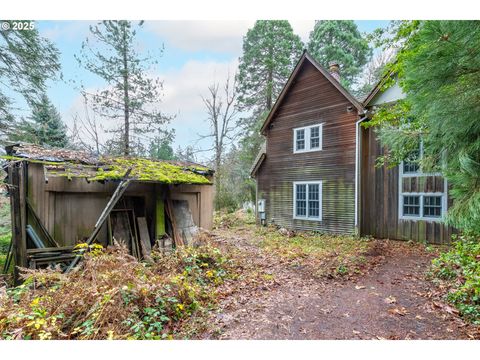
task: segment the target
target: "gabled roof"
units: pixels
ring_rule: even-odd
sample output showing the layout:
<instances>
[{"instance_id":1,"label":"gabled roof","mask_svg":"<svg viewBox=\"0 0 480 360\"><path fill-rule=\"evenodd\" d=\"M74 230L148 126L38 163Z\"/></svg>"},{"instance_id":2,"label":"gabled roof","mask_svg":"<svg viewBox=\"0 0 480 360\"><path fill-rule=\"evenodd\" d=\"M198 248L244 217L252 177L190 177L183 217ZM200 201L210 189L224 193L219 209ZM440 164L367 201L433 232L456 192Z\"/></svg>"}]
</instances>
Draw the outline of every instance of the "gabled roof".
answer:
<instances>
[{"instance_id":1,"label":"gabled roof","mask_svg":"<svg viewBox=\"0 0 480 360\"><path fill-rule=\"evenodd\" d=\"M300 69L305 62L305 61L309 61L316 69L320 71L325 78L331 82L337 89L351 104L355 106L360 113L363 113L364 109L361 103L357 100L324 68L305 50L297 63L294 69L281 92L261 128L261 133L265 135L265 131L272 120L276 112L283 101L283 100L294 81Z\"/></svg>"},{"instance_id":2,"label":"gabled roof","mask_svg":"<svg viewBox=\"0 0 480 360\"><path fill-rule=\"evenodd\" d=\"M266 142L264 142L261 147L261 148L254 161L253 165L250 170L250 173L251 177L255 177L255 175L266 157Z\"/></svg>"},{"instance_id":3,"label":"gabled roof","mask_svg":"<svg viewBox=\"0 0 480 360\"><path fill-rule=\"evenodd\" d=\"M362 103L366 107L382 88L385 83L393 74L394 73L388 72L384 74L384 75L377 83L370 92L365 98Z\"/></svg>"}]
</instances>

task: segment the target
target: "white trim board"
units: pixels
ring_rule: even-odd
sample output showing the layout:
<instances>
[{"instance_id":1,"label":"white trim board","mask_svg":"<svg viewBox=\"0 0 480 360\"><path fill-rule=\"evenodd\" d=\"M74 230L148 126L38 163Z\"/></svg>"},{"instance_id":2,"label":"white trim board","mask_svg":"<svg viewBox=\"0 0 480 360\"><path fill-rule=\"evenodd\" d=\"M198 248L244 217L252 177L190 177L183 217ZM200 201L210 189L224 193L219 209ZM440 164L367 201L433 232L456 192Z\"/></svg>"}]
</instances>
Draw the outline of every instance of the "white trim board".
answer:
<instances>
[{"instance_id":1,"label":"white trim board","mask_svg":"<svg viewBox=\"0 0 480 360\"><path fill-rule=\"evenodd\" d=\"M292 216L294 220L298 220L313 221L321 222L323 215L323 180L319 180L315 181L293 181L293 212ZM307 185L306 191L306 212L307 216L301 217L296 215L296 201L297 203L296 194L296 185L306 185L311 184L319 184L319 217L317 218L312 217L308 217L308 201L309 203L308 194L308 186Z\"/></svg>"},{"instance_id":2,"label":"white trim board","mask_svg":"<svg viewBox=\"0 0 480 360\"><path fill-rule=\"evenodd\" d=\"M318 123L310 125L296 128L293 128L293 154L321 151L323 148L323 123ZM319 127L319 147L311 149L310 146L311 132L310 128ZM304 136L305 148L301 150L297 150L297 131L301 131L299 130L304 130Z\"/></svg>"}]
</instances>

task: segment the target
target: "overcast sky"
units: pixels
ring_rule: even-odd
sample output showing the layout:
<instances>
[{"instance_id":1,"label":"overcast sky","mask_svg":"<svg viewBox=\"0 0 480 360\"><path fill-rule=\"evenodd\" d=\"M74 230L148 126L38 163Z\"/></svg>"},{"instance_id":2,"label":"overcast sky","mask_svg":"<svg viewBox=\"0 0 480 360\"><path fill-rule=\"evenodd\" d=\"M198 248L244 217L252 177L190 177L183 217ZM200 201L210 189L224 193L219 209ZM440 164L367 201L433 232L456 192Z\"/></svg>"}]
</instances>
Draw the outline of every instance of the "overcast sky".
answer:
<instances>
[{"instance_id":1,"label":"overcast sky","mask_svg":"<svg viewBox=\"0 0 480 360\"><path fill-rule=\"evenodd\" d=\"M155 73L164 81L164 95L161 106L162 111L176 115L170 126L176 130L174 147L194 145L199 133L205 133L205 112L200 95L205 95L208 85L215 81L223 81L228 73L235 73L242 47L242 38L254 23L253 21L146 21L143 29L138 36L139 46L160 59ZM79 21L38 21L36 25L42 35L53 41L61 52L61 61L64 81L50 82L48 93L52 101L62 115L64 121L71 127L74 114L83 115L82 102L78 91L70 80L80 81L88 88L102 88L104 84L101 79L80 68L74 58L79 52L82 42L88 35L91 22ZM291 20L290 22L295 32L306 42L315 21L299 21ZM387 21L365 21L356 21L361 32L369 32L378 27L385 26ZM159 56L161 47L164 47L163 56ZM199 143L203 147L208 147L207 143Z\"/></svg>"}]
</instances>

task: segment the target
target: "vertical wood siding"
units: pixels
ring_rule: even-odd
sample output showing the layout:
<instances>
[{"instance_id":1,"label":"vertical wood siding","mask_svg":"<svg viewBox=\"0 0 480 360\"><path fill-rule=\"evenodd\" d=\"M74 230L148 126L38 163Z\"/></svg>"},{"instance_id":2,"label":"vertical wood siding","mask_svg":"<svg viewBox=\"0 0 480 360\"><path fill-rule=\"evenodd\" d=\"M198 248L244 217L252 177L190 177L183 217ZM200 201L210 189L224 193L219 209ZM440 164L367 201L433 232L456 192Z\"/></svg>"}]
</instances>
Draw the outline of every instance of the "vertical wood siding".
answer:
<instances>
[{"instance_id":1,"label":"vertical wood siding","mask_svg":"<svg viewBox=\"0 0 480 360\"><path fill-rule=\"evenodd\" d=\"M74 178L70 181L62 177L51 177L46 183L42 164L28 163L28 181L27 185L29 201L45 227L58 243L62 246L74 245L90 235L98 218L118 184L114 182L101 183L97 182L87 182L83 179ZM196 202L192 210L198 223L197 225L211 230L213 218L213 185L185 185L171 186L172 198L183 198L191 194L195 195ZM150 183L132 182L123 196L135 196L144 198L147 221L153 230L155 215L157 192L167 191L165 185ZM99 234L98 239L103 244L107 244L107 233L105 225ZM29 224L34 225L33 219L29 216Z\"/></svg>"},{"instance_id":2,"label":"vertical wood siding","mask_svg":"<svg viewBox=\"0 0 480 360\"><path fill-rule=\"evenodd\" d=\"M266 216L267 222L294 229L313 230L340 233L354 233L355 159L355 123L358 116L356 111L346 111L351 104L310 62L305 62L299 72L295 81L274 116L271 126L267 131L267 153L266 158L257 173L258 199L266 199ZM323 180L322 203L322 221L314 221L293 219L293 181L314 181ZM323 145L320 151L293 154L293 128L323 123Z\"/></svg>"},{"instance_id":3,"label":"vertical wood siding","mask_svg":"<svg viewBox=\"0 0 480 360\"><path fill-rule=\"evenodd\" d=\"M369 235L379 238L385 238L403 240L411 240L436 244L442 244L449 243L453 229L438 221L412 220L399 219L399 186L402 186L403 192L444 192L444 179L440 176L404 177L401 185L399 181L399 167L388 169L388 166L375 167L376 159L384 154L385 150L377 140L374 131L370 129L362 129L361 143L361 201L360 205L361 213L360 231L362 235ZM451 204L451 198L447 201Z\"/></svg>"}]
</instances>

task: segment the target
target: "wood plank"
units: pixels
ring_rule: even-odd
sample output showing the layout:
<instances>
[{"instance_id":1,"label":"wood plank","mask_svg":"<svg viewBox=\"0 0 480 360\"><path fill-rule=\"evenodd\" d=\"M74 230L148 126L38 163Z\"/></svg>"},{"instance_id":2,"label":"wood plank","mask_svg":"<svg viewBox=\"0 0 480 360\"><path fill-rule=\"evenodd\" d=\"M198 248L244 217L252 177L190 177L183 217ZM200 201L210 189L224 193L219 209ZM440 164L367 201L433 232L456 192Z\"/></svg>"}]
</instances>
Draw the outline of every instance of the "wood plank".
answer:
<instances>
[{"instance_id":1,"label":"wood plank","mask_svg":"<svg viewBox=\"0 0 480 360\"><path fill-rule=\"evenodd\" d=\"M145 217L138 217L137 220L139 231L139 233L141 248L143 259L147 259L150 258L151 250L151 240L148 229L147 222Z\"/></svg>"}]
</instances>

